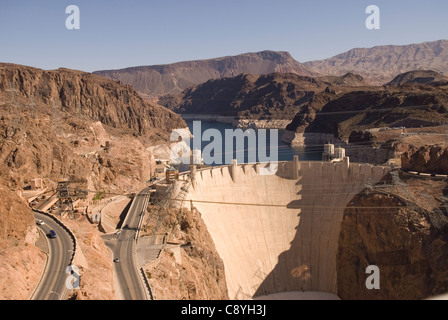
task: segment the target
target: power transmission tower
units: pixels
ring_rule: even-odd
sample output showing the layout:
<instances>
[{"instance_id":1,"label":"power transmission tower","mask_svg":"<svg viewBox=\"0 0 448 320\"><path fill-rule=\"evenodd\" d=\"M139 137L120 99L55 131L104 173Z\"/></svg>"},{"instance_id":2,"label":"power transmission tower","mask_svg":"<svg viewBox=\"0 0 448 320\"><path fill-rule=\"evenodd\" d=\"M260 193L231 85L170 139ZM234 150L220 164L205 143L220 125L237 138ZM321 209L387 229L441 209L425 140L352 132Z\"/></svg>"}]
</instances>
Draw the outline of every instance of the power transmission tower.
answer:
<instances>
[{"instance_id":1,"label":"power transmission tower","mask_svg":"<svg viewBox=\"0 0 448 320\"><path fill-rule=\"evenodd\" d=\"M4 91L9 92L10 96L10 100L11 106L15 107L13 108L18 108L18 106L16 100L16 95L18 91L14 82L10 81L9 82L9 88Z\"/></svg>"},{"instance_id":2,"label":"power transmission tower","mask_svg":"<svg viewBox=\"0 0 448 320\"><path fill-rule=\"evenodd\" d=\"M69 187L70 181L67 179L61 179L58 183L57 190L58 196L59 214L61 217L63 212L62 207L63 204L67 205L67 209L63 211L68 211L70 215L71 218L74 218L74 213L73 200Z\"/></svg>"}]
</instances>

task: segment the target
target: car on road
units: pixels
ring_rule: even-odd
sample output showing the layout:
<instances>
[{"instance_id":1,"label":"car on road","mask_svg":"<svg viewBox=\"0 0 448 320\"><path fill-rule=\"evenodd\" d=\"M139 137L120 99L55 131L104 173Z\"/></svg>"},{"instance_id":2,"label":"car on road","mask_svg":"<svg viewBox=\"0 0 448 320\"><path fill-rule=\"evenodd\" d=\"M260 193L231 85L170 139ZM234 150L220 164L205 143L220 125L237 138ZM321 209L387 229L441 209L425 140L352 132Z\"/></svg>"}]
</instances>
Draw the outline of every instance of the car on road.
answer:
<instances>
[{"instance_id":1,"label":"car on road","mask_svg":"<svg viewBox=\"0 0 448 320\"><path fill-rule=\"evenodd\" d=\"M120 262L119 261L119 258L115 258L113 261L116 263Z\"/></svg>"},{"instance_id":2,"label":"car on road","mask_svg":"<svg viewBox=\"0 0 448 320\"><path fill-rule=\"evenodd\" d=\"M128 223L127 225L124 226L123 229L128 229L129 227Z\"/></svg>"},{"instance_id":3,"label":"car on road","mask_svg":"<svg viewBox=\"0 0 448 320\"><path fill-rule=\"evenodd\" d=\"M54 230L50 230L49 235L50 238L56 238L57 236L56 237L56 232Z\"/></svg>"},{"instance_id":4,"label":"car on road","mask_svg":"<svg viewBox=\"0 0 448 320\"><path fill-rule=\"evenodd\" d=\"M121 230L118 230L114 233L117 235L121 234Z\"/></svg>"},{"instance_id":5,"label":"car on road","mask_svg":"<svg viewBox=\"0 0 448 320\"><path fill-rule=\"evenodd\" d=\"M46 223L42 220L37 220L36 223L38 225L43 225Z\"/></svg>"}]
</instances>

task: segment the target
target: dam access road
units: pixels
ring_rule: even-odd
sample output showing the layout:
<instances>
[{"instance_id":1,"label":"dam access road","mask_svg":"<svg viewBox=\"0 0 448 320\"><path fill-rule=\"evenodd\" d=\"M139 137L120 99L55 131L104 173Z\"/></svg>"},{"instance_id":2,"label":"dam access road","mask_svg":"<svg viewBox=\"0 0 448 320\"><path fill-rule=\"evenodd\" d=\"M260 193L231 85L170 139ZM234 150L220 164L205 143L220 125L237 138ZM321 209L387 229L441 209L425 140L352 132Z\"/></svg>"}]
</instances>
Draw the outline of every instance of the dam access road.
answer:
<instances>
[{"instance_id":1,"label":"dam access road","mask_svg":"<svg viewBox=\"0 0 448 320\"><path fill-rule=\"evenodd\" d=\"M120 234L111 236L105 239L106 245L111 249L114 259L119 258L118 262L114 262L114 271L121 291L121 295L124 300L147 300L148 298L140 275L137 269L135 254L136 247L135 244L139 228L139 223L145 212L148 204L149 198L150 186L136 194L125 218L123 222L123 227Z\"/></svg>"},{"instance_id":2,"label":"dam access road","mask_svg":"<svg viewBox=\"0 0 448 320\"><path fill-rule=\"evenodd\" d=\"M70 262L73 254L74 246L73 242L70 236L62 226L49 216L35 211L34 213L35 219L44 221L44 224L38 226L46 236L48 241L49 251L45 268L43 275L32 297L32 300L64 300L67 296L68 290L66 284L66 280L69 274L66 273L66 269ZM54 230L56 233L56 238L50 238L46 235L50 234L50 230Z\"/></svg>"}]
</instances>

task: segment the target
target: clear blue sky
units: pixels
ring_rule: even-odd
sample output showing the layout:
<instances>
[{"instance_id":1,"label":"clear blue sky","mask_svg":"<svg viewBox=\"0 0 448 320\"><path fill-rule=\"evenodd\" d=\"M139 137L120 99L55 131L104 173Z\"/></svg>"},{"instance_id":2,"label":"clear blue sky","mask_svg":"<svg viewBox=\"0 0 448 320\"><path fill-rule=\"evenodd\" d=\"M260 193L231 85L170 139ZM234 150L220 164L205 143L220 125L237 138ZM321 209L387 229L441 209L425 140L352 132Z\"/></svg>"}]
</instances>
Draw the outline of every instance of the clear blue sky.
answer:
<instances>
[{"instance_id":1,"label":"clear blue sky","mask_svg":"<svg viewBox=\"0 0 448 320\"><path fill-rule=\"evenodd\" d=\"M409 44L448 38L448 0L367 0L279 0L275 1L255 0L227 0L223 1L207 0L120 1L116 0L101 1L57 0L0 0L0 61L29 65L45 69L64 67L89 71L122 68L131 66L161 64L189 60L210 58L264 50L289 51L294 58L301 62L329 57L356 47L368 47L387 44ZM369 30L365 29L366 7L372 3L381 9L381 30ZM66 15L65 8L72 3L80 8L80 30L68 30L65 26Z\"/></svg>"}]
</instances>

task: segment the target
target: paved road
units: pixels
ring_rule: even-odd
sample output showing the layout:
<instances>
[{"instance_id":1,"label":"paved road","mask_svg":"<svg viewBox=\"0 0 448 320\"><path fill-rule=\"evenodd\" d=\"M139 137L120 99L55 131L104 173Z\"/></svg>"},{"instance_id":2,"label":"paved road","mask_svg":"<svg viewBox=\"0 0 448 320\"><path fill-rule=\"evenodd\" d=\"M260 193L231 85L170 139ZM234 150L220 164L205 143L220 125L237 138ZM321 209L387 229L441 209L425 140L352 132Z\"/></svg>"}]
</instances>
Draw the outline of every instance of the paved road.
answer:
<instances>
[{"instance_id":1,"label":"paved road","mask_svg":"<svg viewBox=\"0 0 448 320\"><path fill-rule=\"evenodd\" d=\"M145 212L148 202L150 194L150 187L148 187L138 193L134 199L128 212L123 225L128 225L128 228L123 228L121 234L118 235L116 241L107 241L106 243L111 249L115 258L119 258L119 262L114 264L115 271L122 294L123 299L128 300L146 300L147 298L135 261L135 241L134 241L139 225L140 215Z\"/></svg>"},{"instance_id":2,"label":"paved road","mask_svg":"<svg viewBox=\"0 0 448 320\"><path fill-rule=\"evenodd\" d=\"M48 238L49 248L49 254L46 267L44 273L32 298L34 300L61 300L66 298L67 290L65 283L69 274L65 273L66 269L70 262L73 252L74 247L72 239L66 231L55 221L46 215L36 212L34 214L36 219L43 220L46 224L38 226L46 236L53 229L56 233L57 237L53 239Z\"/></svg>"}]
</instances>

